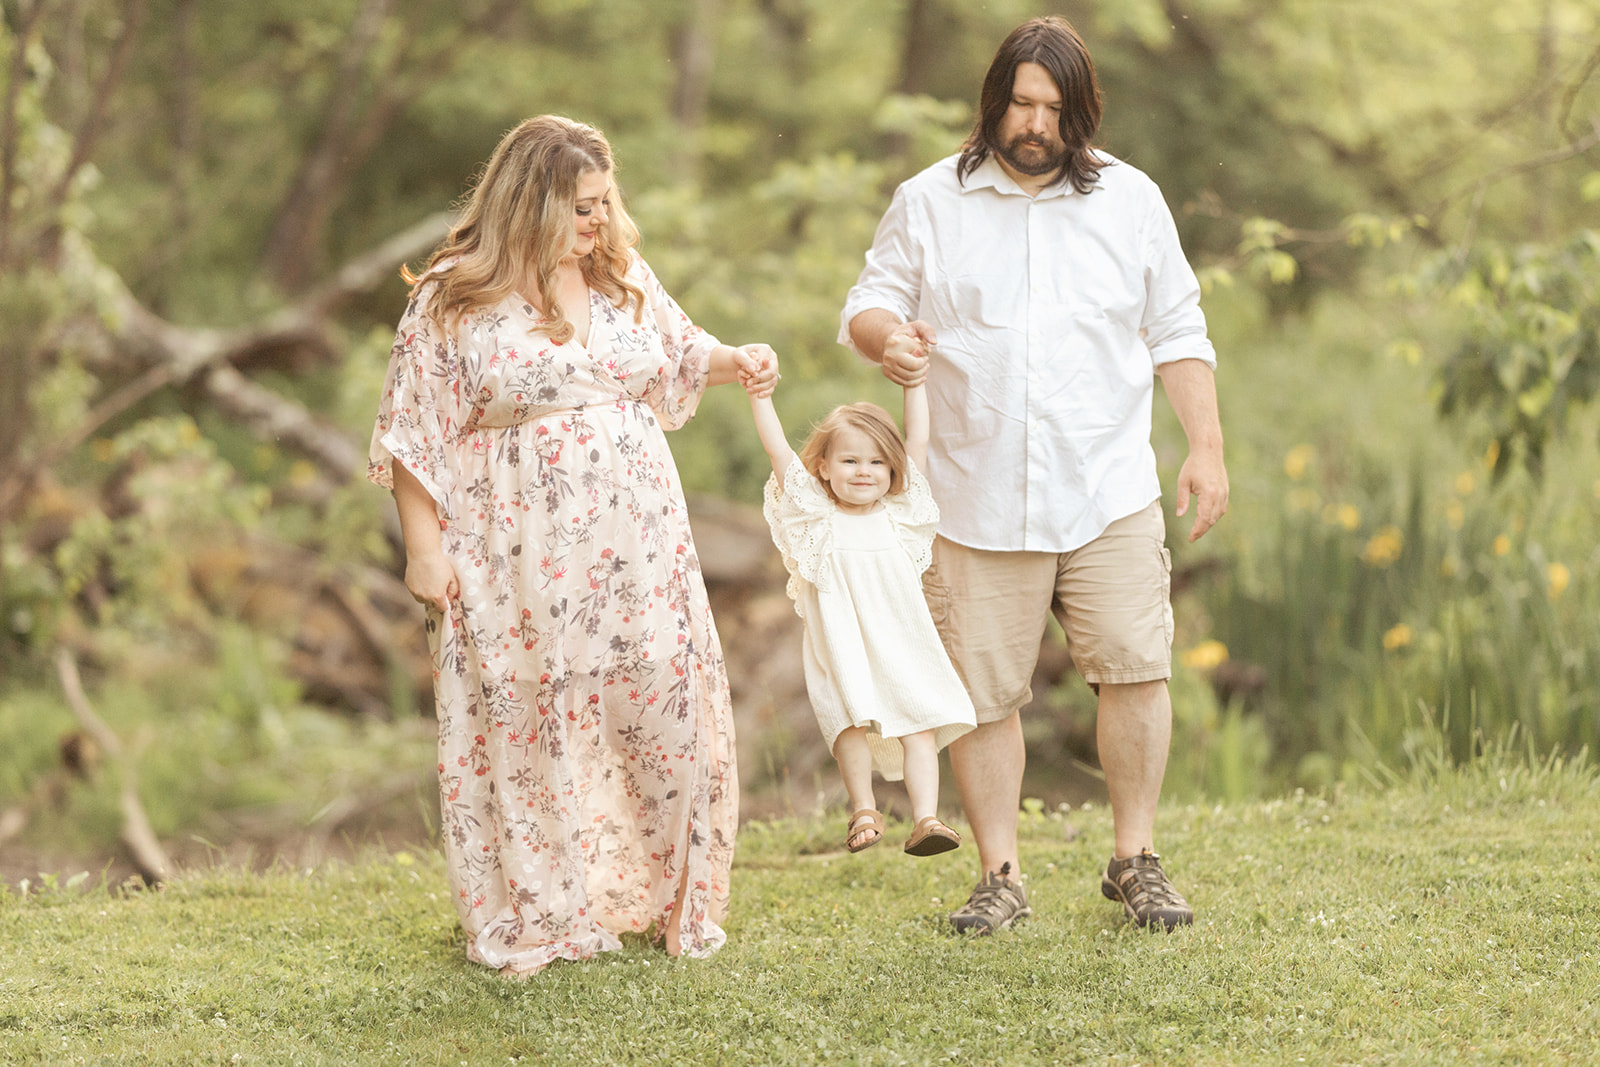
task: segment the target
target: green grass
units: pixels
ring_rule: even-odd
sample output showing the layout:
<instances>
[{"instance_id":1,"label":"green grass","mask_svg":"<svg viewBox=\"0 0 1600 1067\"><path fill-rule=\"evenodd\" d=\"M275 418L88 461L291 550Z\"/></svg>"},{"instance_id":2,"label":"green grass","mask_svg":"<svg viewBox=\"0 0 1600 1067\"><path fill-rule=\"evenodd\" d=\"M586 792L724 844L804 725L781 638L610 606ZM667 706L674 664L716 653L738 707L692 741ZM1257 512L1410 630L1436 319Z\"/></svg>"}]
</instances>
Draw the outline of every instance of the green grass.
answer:
<instances>
[{"instance_id":1,"label":"green grass","mask_svg":"<svg viewBox=\"0 0 1600 1067\"><path fill-rule=\"evenodd\" d=\"M967 941L947 934L944 915L971 888L973 849L919 862L885 846L852 858L836 851L842 819L831 816L749 825L741 836L729 946L711 961L675 961L638 937L599 962L556 965L527 982L508 981L466 963L437 855L373 855L358 864L256 875L223 869L193 873L160 892L124 894L51 884L0 902L0 1058L6 1062L539 1064L1308 1063L1591 1063L1600 1055L1600 903L1600 781L1586 762L1529 761L1495 746L1463 771L1420 751L1412 771L1391 787L1225 805L1168 806L1158 829L1170 871L1199 911L1196 926L1167 936L1130 929L1096 888L1111 842L1104 808L1024 815L1024 857L1036 918L1005 935Z\"/></svg>"}]
</instances>

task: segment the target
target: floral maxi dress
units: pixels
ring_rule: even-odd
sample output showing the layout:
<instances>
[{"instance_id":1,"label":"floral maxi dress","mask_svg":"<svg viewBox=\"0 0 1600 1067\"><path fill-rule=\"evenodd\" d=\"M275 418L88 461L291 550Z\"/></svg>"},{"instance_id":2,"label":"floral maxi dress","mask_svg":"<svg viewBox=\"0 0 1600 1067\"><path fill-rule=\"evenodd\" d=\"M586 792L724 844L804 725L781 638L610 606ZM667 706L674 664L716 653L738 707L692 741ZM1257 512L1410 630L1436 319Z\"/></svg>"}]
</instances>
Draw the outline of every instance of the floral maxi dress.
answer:
<instances>
[{"instance_id":1,"label":"floral maxi dress","mask_svg":"<svg viewBox=\"0 0 1600 1067\"><path fill-rule=\"evenodd\" d=\"M707 383L714 338L693 325L638 256L627 277L646 293L642 318L591 292L589 345L552 343L537 311L519 297L467 314L448 332L421 313L430 284L418 287L398 328L369 457L369 478L390 489L393 461L403 462L433 497L440 515L443 548L460 578L460 595L448 616L427 608L435 677L443 847L470 960L518 973L620 947L618 932L663 929L687 878L682 941L686 955L705 957L722 945L737 817L735 749L727 678L676 471L663 431L689 420Z\"/></svg>"}]
</instances>

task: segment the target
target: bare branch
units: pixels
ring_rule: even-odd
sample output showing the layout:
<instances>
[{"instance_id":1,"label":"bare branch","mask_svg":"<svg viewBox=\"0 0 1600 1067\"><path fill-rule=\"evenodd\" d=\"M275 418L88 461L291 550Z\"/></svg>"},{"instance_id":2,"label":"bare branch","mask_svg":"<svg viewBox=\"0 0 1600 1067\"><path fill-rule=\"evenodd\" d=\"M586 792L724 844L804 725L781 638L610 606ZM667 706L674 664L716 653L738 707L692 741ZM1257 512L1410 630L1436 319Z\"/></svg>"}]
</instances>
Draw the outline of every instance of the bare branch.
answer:
<instances>
[{"instance_id":1,"label":"bare branch","mask_svg":"<svg viewBox=\"0 0 1600 1067\"><path fill-rule=\"evenodd\" d=\"M1559 129L1567 135L1569 141L1578 140L1579 133L1568 130L1568 125L1577 95L1588 81L1600 68L1600 45L1587 58L1580 73L1563 95L1556 123Z\"/></svg>"},{"instance_id":2,"label":"bare branch","mask_svg":"<svg viewBox=\"0 0 1600 1067\"><path fill-rule=\"evenodd\" d=\"M290 400L255 384L230 368L220 376L210 371L253 349L301 344L330 348L328 320L337 307L354 294L367 291L393 275L398 266L425 253L443 239L454 219L448 212L433 214L353 259L299 301L256 325L227 331L175 325L150 311L118 280L111 298L109 339L145 369L142 374L105 397L64 437L46 445L26 461L9 464L0 476L0 519L13 514L39 476L115 417L163 388L183 385L202 374L208 394L270 440L280 438L318 463L332 483L319 495L324 497L364 465L365 457L355 445ZM390 536L399 534L391 522Z\"/></svg>"},{"instance_id":3,"label":"bare branch","mask_svg":"<svg viewBox=\"0 0 1600 1067\"><path fill-rule=\"evenodd\" d=\"M1507 167L1494 177L1499 178L1514 174L1528 172L1559 163L1583 154L1600 144L1600 116L1590 116L1591 132L1586 136L1570 140L1568 144Z\"/></svg>"},{"instance_id":4,"label":"bare branch","mask_svg":"<svg viewBox=\"0 0 1600 1067\"><path fill-rule=\"evenodd\" d=\"M120 838L128 848L138 871L148 885L158 885L167 879L174 868L149 822L138 795L136 770L131 760L127 759L120 738L94 711L83 688L75 657L70 650L63 646L56 653L57 673L69 706L85 730L120 772L123 822Z\"/></svg>"},{"instance_id":5,"label":"bare branch","mask_svg":"<svg viewBox=\"0 0 1600 1067\"><path fill-rule=\"evenodd\" d=\"M15 191L15 171L18 149L17 110L21 88L27 76L27 57L38 22L47 5L47 0L20 3L19 24L15 32L3 116L0 120L0 264L8 263L10 250L12 209Z\"/></svg>"},{"instance_id":6,"label":"bare branch","mask_svg":"<svg viewBox=\"0 0 1600 1067\"><path fill-rule=\"evenodd\" d=\"M393 276L398 265L414 261L438 245L448 234L457 217L451 212L438 212L427 217L372 249L345 263L324 282L307 293L298 304L310 315L324 316L335 306L354 294L369 291Z\"/></svg>"},{"instance_id":7,"label":"bare branch","mask_svg":"<svg viewBox=\"0 0 1600 1067\"><path fill-rule=\"evenodd\" d=\"M354 472L365 469L366 454L336 430L317 419L301 405L252 381L226 363L211 369L205 376L204 385L208 397L221 408L265 440L282 442L313 459L327 472L341 472L346 479Z\"/></svg>"},{"instance_id":8,"label":"bare branch","mask_svg":"<svg viewBox=\"0 0 1600 1067\"><path fill-rule=\"evenodd\" d=\"M148 6L148 0L128 0L123 16L121 33L114 48L111 59L97 86L89 112L76 134L70 159L50 197L52 210L61 206L66 200L73 180L88 160L100 135L112 96L125 71Z\"/></svg>"}]
</instances>

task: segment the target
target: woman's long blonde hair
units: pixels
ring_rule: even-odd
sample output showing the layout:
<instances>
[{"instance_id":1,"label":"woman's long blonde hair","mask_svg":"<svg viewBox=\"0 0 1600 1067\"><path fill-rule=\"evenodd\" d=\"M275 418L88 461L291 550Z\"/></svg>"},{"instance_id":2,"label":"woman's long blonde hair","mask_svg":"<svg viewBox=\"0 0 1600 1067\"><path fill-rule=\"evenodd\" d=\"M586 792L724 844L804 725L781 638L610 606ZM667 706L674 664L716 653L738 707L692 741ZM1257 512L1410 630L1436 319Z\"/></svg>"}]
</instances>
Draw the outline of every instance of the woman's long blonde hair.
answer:
<instances>
[{"instance_id":1,"label":"woman's long blonde hair","mask_svg":"<svg viewBox=\"0 0 1600 1067\"><path fill-rule=\"evenodd\" d=\"M415 288L424 278L435 284L424 306L427 315L442 325L475 308L493 306L521 287L530 264L544 305L542 309L551 339L564 344L576 331L554 293L557 262L573 248L576 237L574 207L579 179L588 172L614 173L611 149L603 134L593 127L551 114L524 120L501 140L464 203L460 218L419 275L402 267L402 277ZM640 234L622 204L620 189L612 189L605 225L600 228L593 251L579 261L586 282L622 309L631 298L636 322L643 318L644 293L625 277Z\"/></svg>"},{"instance_id":2,"label":"woman's long blonde hair","mask_svg":"<svg viewBox=\"0 0 1600 1067\"><path fill-rule=\"evenodd\" d=\"M857 402L837 407L817 424L798 454L804 468L821 481L821 469L840 431L847 428L854 429L866 435L878 448L890 465L891 479L887 493L891 495L903 492L909 479L907 451L898 427L887 410L872 402ZM821 483L830 498L837 504L839 500L832 487L826 480Z\"/></svg>"}]
</instances>

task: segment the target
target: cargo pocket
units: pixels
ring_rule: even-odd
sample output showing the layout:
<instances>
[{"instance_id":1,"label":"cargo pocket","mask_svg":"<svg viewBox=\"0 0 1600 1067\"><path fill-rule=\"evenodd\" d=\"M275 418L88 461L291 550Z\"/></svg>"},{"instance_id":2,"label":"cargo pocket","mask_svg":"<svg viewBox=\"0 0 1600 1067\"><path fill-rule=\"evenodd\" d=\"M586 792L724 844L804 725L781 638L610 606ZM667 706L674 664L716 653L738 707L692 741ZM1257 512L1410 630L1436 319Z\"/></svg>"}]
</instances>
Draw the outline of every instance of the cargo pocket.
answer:
<instances>
[{"instance_id":1,"label":"cargo pocket","mask_svg":"<svg viewBox=\"0 0 1600 1067\"><path fill-rule=\"evenodd\" d=\"M1163 573L1163 586L1161 592L1165 637L1169 661L1175 634L1174 617L1171 600L1171 573L1172 565L1170 552L1164 545L1160 545L1159 550Z\"/></svg>"}]
</instances>

